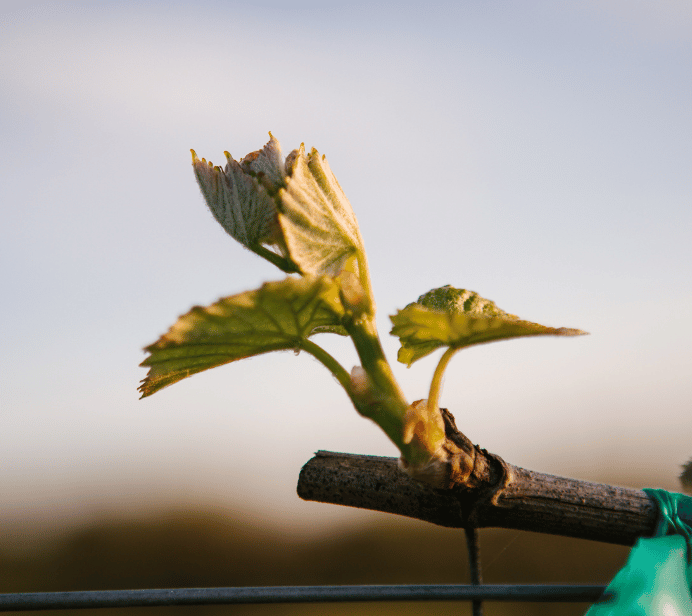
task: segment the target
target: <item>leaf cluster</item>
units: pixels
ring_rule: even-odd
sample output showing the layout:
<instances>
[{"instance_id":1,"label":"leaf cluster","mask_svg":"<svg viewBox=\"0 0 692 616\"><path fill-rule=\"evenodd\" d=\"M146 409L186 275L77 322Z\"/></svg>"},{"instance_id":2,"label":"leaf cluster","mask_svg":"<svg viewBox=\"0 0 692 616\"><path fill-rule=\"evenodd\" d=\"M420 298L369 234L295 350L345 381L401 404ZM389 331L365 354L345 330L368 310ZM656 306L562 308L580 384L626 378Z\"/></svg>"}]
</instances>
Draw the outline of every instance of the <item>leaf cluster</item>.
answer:
<instances>
[{"instance_id":1,"label":"leaf cluster","mask_svg":"<svg viewBox=\"0 0 692 616\"><path fill-rule=\"evenodd\" d=\"M307 154L303 144L284 159L278 142L271 134L267 145L237 161L226 151L226 167L215 166L192 151L193 170L206 204L216 220L238 242L290 275L279 282L268 282L255 290L225 297L206 307L194 307L174 324L167 333L145 349L148 355L142 364L150 370L139 388L143 397L201 371L251 356L282 350L306 350L332 371L359 412L377 422L397 445L406 460L427 462L434 455L444 434L437 404L443 372L453 353L466 346L517 337L543 335L573 336L585 333L580 330L548 327L520 319L473 292L446 286L428 292L392 316L392 334L400 338L399 361L409 365L440 348L447 348L436 370L427 403L408 404L398 386L380 344L374 320L375 305L363 242L354 212L325 157L313 149ZM321 331L350 336L362 363L350 373L310 338Z\"/></svg>"}]
</instances>

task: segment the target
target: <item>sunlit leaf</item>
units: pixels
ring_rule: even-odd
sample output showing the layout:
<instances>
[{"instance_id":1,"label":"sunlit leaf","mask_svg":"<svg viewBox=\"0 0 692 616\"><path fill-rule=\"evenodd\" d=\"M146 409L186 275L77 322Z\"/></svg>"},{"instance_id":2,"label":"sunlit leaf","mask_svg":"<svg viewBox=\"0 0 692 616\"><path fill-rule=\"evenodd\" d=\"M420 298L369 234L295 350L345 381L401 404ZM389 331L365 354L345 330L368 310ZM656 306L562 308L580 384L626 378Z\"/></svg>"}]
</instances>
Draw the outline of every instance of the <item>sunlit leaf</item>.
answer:
<instances>
[{"instance_id":1,"label":"sunlit leaf","mask_svg":"<svg viewBox=\"0 0 692 616\"><path fill-rule=\"evenodd\" d=\"M244 171L258 180L271 195L275 194L279 189L285 185L286 176L284 159L282 155L279 141L269 132L270 139L262 149L248 154L242 158L239 164Z\"/></svg>"},{"instance_id":2,"label":"sunlit leaf","mask_svg":"<svg viewBox=\"0 0 692 616\"><path fill-rule=\"evenodd\" d=\"M242 245L270 261L286 272L297 271L297 267L289 258L278 219L278 210L272 195L283 183L283 166L279 144L270 133L270 140L263 149L249 154L238 162L226 151L227 164L224 169L198 157L193 149L192 154L194 172L204 199L215 218L228 233Z\"/></svg>"},{"instance_id":3,"label":"sunlit leaf","mask_svg":"<svg viewBox=\"0 0 692 616\"><path fill-rule=\"evenodd\" d=\"M291 258L304 273L338 276L351 254L365 255L356 219L350 204L324 157L313 148L307 156L303 145L288 156L286 162L286 187L278 190L277 201L280 211L279 220Z\"/></svg>"},{"instance_id":4,"label":"sunlit leaf","mask_svg":"<svg viewBox=\"0 0 692 616\"><path fill-rule=\"evenodd\" d=\"M409 365L442 347L462 348L470 345L517 337L545 335L568 336L582 335L587 333L577 329L553 328L522 320L500 309L492 302L471 291L445 286L422 295L418 300L390 317L394 326L390 334L400 337L401 347L398 354L398 361Z\"/></svg>"},{"instance_id":5,"label":"sunlit leaf","mask_svg":"<svg viewBox=\"0 0 692 616\"><path fill-rule=\"evenodd\" d=\"M224 169L197 157L192 150L194 171L204 198L215 218L232 237L251 250L269 260L285 271L299 271L304 274L338 276L351 256L355 256L358 267L365 267L365 256L356 218L349 202L324 157L313 149L306 155L304 146L292 151L284 162L279 143L270 133L270 140L262 149L247 155L238 162L226 151L227 164Z\"/></svg>"},{"instance_id":6,"label":"sunlit leaf","mask_svg":"<svg viewBox=\"0 0 692 616\"><path fill-rule=\"evenodd\" d=\"M334 281L326 277L311 277L295 278L289 277L282 281L267 283L255 290L224 298L207 307L195 307L182 317L156 342L145 349L150 355L140 364L150 368L139 389L145 398L162 388L201 371L240 359L277 350L300 349L301 342L313 334L326 331L341 333L340 320L344 313Z\"/></svg>"}]
</instances>

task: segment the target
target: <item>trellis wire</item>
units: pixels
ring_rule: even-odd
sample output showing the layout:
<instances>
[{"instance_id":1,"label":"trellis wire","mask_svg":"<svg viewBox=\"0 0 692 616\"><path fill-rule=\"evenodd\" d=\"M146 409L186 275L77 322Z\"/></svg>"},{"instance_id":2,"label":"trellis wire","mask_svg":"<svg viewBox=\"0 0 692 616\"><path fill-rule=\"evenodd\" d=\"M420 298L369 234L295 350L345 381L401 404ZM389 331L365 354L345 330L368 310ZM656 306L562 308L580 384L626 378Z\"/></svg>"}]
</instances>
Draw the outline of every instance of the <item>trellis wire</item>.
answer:
<instances>
[{"instance_id":1,"label":"trellis wire","mask_svg":"<svg viewBox=\"0 0 692 616\"><path fill-rule=\"evenodd\" d=\"M57 592L0 594L0 611L14 611L132 607L237 604L408 601L470 601L479 600L525 602L596 602L604 591L604 586L594 585L353 585L349 586L294 586L190 588Z\"/></svg>"},{"instance_id":2,"label":"trellis wire","mask_svg":"<svg viewBox=\"0 0 692 616\"><path fill-rule=\"evenodd\" d=\"M480 556L480 543L478 529L474 527L465 527L466 543L469 563L469 567L472 585L477 586L482 585L482 572ZM481 599L472 599L472 616L483 616L483 604Z\"/></svg>"}]
</instances>

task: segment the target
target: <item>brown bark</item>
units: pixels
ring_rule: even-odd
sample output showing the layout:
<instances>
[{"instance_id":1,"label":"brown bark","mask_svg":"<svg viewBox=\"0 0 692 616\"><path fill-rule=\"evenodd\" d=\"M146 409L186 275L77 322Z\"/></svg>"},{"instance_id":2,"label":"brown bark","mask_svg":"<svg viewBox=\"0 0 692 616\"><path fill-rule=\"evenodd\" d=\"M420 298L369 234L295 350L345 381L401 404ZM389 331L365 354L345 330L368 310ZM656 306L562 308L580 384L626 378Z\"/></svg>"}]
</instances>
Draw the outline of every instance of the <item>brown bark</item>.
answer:
<instances>
[{"instance_id":1,"label":"brown bark","mask_svg":"<svg viewBox=\"0 0 692 616\"><path fill-rule=\"evenodd\" d=\"M656 508L644 491L548 475L510 465L499 457L473 445L454 425L453 417L445 412L448 429L448 439L460 460L451 460L448 489L437 489L414 479L399 469L396 458L355 455L320 451L301 470L297 492L302 499L350 506L397 514L427 521L446 527L470 528L499 527L547 533L619 544L632 545L639 536L650 536L656 527ZM457 468L473 470L458 473Z\"/></svg>"}]
</instances>

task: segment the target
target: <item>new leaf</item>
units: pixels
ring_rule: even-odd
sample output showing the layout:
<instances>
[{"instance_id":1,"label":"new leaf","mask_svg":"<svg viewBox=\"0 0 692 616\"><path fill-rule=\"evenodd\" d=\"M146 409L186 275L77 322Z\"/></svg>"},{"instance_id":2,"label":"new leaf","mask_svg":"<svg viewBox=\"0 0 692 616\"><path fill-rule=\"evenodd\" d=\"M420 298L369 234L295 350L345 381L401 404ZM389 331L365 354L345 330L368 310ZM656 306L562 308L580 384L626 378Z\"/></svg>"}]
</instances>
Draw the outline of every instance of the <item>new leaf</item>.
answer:
<instances>
[{"instance_id":1,"label":"new leaf","mask_svg":"<svg viewBox=\"0 0 692 616\"><path fill-rule=\"evenodd\" d=\"M475 344L524 336L550 335L567 336L583 335L587 333L577 329L553 328L523 320L498 308L492 301L483 298L471 291L446 286L429 292L390 318L394 326L390 333L400 338L401 346L397 359L408 366L443 346L456 349Z\"/></svg>"},{"instance_id":2,"label":"new leaf","mask_svg":"<svg viewBox=\"0 0 692 616\"><path fill-rule=\"evenodd\" d=\"M248 357L278 350L300 349L309 336L323 331L340 332L344 311L339 299L338 286L328 277L304 277L300 279L289 277L282 281L267 283L255 290L224 298L207 307L195 307L179 318L166 334L145 349L150 354L140 365L149 367L149 371L139 388L144 398L164 387L203 370Z\"/></svg>"},{"instance_id":3,"label":"new leaf","mask_svg":"<svg viewBox=\"0 0 692 616\"><path fill-rule=\"evenodd\" d=\"M314 149L306 156L304 146L288 155L286 162L287 175L285 188L279 189L277 198L280 212L279 219L291 257L304 273L338 276L349 257L356 254L361 268L365 267L365 254L357 222L350 204L324 157Z\"/></svg>"},{"instance_id":4,"label":"new leaf","mask_svg":"<svg viewBox=\"0 0 692 616\"><path fill-rule=\"evenodd\" d=\"M303 144L283 161L279 142L270 134L270 141L260 150L250 153L238 162L226 151L227 164L224 169L196 156L192 150L194 172L205 200L213 215L229 234L242 244L287 272L299 272L303 274L338 276L351 257L356 256L359 270L366 268L364 250L357 222L350 204L324 157L313 148L307 155Z\"/></svg>"},{"instance_id":5,"label":"new leaf","mask_svg":"<svg viewBox=\"0 0 692 616\"><path fill-rule=\"evenodd\" d=\"M283 183L284 174L279 142L270 135L270 140L263 149L249 154L238 162L226 151L227 164L224 169L203 159L199 160L192 149L193 170L206 203L215 218L228 233L241 244L274 264L285 272L297 272L299 267L289 258L278 219L278 210L272 196Z\"/></svg>"}]
</instances>

